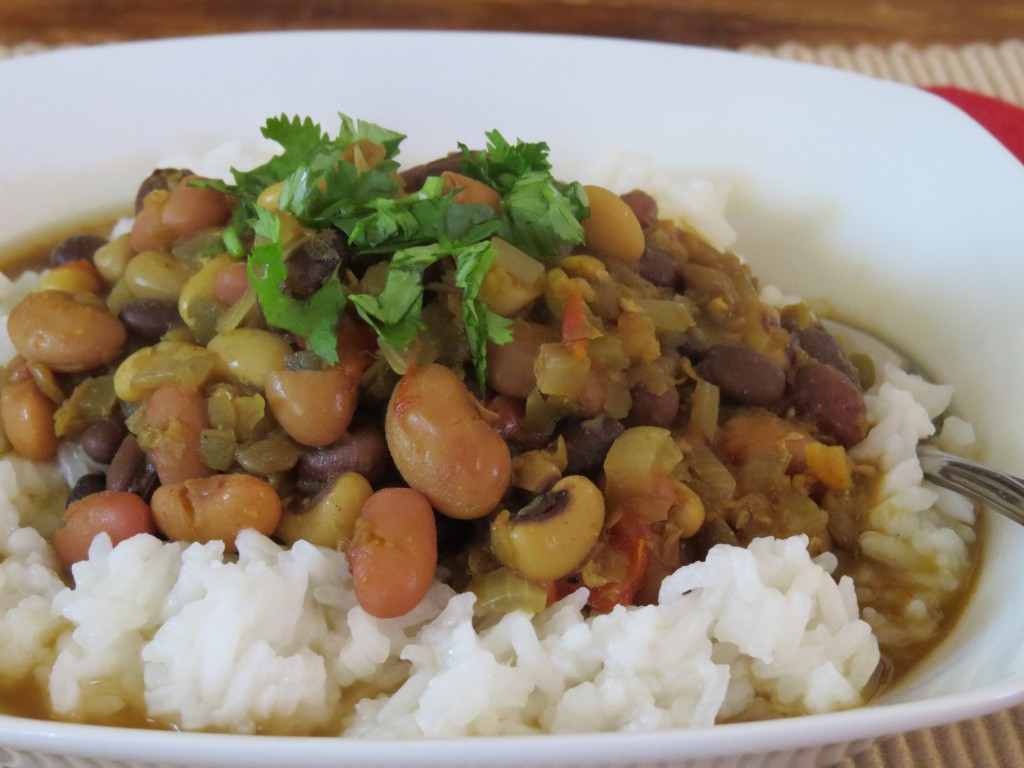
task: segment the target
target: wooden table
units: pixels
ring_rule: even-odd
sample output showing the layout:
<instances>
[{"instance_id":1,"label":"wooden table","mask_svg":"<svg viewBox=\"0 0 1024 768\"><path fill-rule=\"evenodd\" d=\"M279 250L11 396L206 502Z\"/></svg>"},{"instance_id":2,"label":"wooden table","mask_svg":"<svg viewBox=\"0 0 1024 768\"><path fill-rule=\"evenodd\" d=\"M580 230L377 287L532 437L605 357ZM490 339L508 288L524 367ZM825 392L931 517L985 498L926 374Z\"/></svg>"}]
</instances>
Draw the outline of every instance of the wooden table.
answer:
<instances>
[{"instance_id":1,"label":"wooden table","mask_svg":"<svg viewBox=\"0 0 1024 768\"><path fill-rule=\"evenodd\" d=\"M352 28L479 29L557 32L629 37L733 48L754 44L772 46L791 41L815 45L891 44L901 40L912 44L990 42L1024 37L1024 3L1020 0L172 0L0 0L0 44L12 45L29 41L47 44L94 42L269 29Z\"/></svg>"}]
</instances>

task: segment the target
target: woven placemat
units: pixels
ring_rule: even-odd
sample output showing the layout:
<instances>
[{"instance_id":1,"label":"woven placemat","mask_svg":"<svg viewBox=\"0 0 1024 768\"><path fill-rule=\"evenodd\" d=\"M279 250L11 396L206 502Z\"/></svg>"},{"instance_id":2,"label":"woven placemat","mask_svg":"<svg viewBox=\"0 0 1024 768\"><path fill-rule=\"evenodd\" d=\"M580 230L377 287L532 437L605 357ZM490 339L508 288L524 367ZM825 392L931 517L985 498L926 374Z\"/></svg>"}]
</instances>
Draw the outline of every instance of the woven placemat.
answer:
<instances>
[{"instance_id":1,"label":"woven placemat","mask_svg":"<svg viewBox=\"0 0 1024 768\"><path fill-rule=\"evenodd\" d=\"M987 95L1024 107L1024 41L1012 40L996 45L979 44L957 47L937 45L919 49L905 44L897 44L886 48L864 45L851 48L835 46L813 47L792 43L773 48L749 46L742 49L747 53L829 66L918 86L955 86ZM989 716L951 725L918 731L880 740L867 750L840 763L836 768L909 768L919 766L934 768L978 768L1024 766L1024 705ZM0 59L51 50L43 45L24 43L12 46L0 45Z\"/></svg>"}]
</instances>

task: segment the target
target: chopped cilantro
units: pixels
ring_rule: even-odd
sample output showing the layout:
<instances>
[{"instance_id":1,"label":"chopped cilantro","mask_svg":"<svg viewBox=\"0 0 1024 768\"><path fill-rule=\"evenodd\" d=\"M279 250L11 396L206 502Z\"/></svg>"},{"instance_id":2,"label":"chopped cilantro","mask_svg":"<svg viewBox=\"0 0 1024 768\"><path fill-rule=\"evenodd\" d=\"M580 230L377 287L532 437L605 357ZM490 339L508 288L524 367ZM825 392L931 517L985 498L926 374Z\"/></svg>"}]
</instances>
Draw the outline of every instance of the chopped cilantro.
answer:
<instances>
[{"instance_id":1,"label":"chopped cilantro","mask_svg":"<svg viewBox=\"0 0 1024 768\"><path fill-rule=\"evenodd\" d=\"M455 192L445 192L441 177L430 177L416 193L403 194L396 178L402 134L341 114L337 136L333 139L311 118L270 117L261 133L281 146L283 152L251 171L232 170L234 184L215 181L200 182L240 198L231 221L223 234L224 247L235 257L242 258L250 241L249 274L268 323L303 337L311 349L331 364L337 362L336 331L338 320L349 302L386 344L404 350L423 327L424 273L430 265L448 257L455 262L455 285L462 290L462 318L478 382L484 387L487 342L508 343L510 322L494 313L477 298L482 281L497 255L490 238L498 235L538 258L556 257L584 239L580 220L589 214L585 192L578 184L563 184L552 178L546 143L507 142L498 131L487 132L487 150L473 153L461 144L463 173L496 189L502 197L500 216L487 205L454 204ZM287 272L279 217L256 202L265 189L280 184L277 206L309 230L339 229L348 239L347 258L355 260L374 254L392 254L382 293L347 295L336 271L311 297L300 300L283 293ZM374 167L355 166L349 146L364 139L384 148Z\"/></svg>"}]
</instances>

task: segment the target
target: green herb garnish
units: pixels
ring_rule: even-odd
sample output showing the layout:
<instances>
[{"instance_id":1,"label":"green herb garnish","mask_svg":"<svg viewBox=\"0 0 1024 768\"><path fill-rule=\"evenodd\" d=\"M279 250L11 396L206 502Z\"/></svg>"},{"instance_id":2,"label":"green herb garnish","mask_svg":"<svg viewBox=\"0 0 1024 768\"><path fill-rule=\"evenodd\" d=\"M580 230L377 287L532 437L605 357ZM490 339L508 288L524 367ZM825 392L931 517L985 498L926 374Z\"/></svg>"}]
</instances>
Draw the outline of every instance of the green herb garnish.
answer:
<instances>
[{"instance_id":1,"label":"green herb garnish","mask_svg":"<svg viewBox=\"0 0 1024 768\"><path fill-rule=\"evenodd\" d=\"M537 258L546 259L563 254L584 239L580 220L590 213L581 185L559 183L551 176L546 143L509 143L496 131L489 131L486 151L472 152L462 145L464 173L496 189L503 196L500 215L486 205L456 204L439 177L430 177L416 193L403 194L395 177L402 134L342 115L337 136L333 139L309 118L269 118L261 133L281 145L283 152L251 171L233 170L234 183L202 182L240 198L231 222L222 235L226 250L237 258L245 255L247 241L253 243L248 255L249 274L268 324L303 337L314 352L330 363L338 362L336 327L349 301L387 345L399 350L407 349L423 326L424 274L429 266L447 257L455 261L455 285L462 290L462 318L479 385L484 387L487 342L502 344L511 340L510 321L495 314L477 298L482 281L497 254L490 241L496 234ZM374 254L392 254L381 294L346 294L337 271L311 296L301 301L282 292L287 273L279 217L256 203L261 193L281 183L278 206L306 228L321 230L336 228L348 239L347 258L355 260ZM383 146L384 156L371 168L358 168L345 154L350 145L362 139Z\"/></svg>"}]
</instances>

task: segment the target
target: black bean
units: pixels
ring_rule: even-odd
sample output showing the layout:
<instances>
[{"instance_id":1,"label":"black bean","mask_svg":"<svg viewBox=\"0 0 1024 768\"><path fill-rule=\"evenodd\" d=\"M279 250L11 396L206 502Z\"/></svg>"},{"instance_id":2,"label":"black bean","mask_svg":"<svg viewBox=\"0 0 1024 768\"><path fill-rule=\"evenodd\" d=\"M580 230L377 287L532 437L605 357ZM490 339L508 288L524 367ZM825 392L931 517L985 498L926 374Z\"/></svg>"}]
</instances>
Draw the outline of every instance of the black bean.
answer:
<instances>
[{"instance_id":1,"label":"black bean","mask_svg":"<svg viewBox=\"0 0 1024 768\"><path fill-rule=\"evenodd\" d=\"M867 428L866 408L863 394L858 385L832 366L819 362L812 362L801 366L797 371L794 381L794 406L798 415L811 421L823 432L833 437L841 444L848 447L860 442L866 434Z\"/></svg>"},{"instance_id":2,"label":"black bean","mask_svg":"<svg viewBox=\"0 0 1024 768\"><path fill-rule=\"evenodd\" d=\"M93 494L106 490L106 476L102 473L89 473L80 477L72 488L66 500L66 505L69 506L74 502Z\"/></svg>"},{"instance_id":3,"label":"black bean","mask_svg":"<svg viewBox=\"0 0 1024 768\"><path fill-rule=\"evenodd\" d=\"M135 213L137 214L142 210L144 198L151 192L157 190L168 190L178 185L184 177L193 175L192 171L185 169L165 169L155 169L143 182L138 189L135 201Z\"/></svg>"},{"instance_id":4,"label":"black bean","mask_svg":"<svg viewBox=\"0 0 1024 768\"><path fill-rule=\"evenodd\" d=\"M301 457L298 463L299 480L315 483L325 483L346 472L356 472L364 476L375 487L387 469L389 454L385 437L383 431L377 427L368 425L350 429L344 437L333 445L308 452Z\"/></svg>"},{"instance_id":5,"label":"black bean","mask_svg":"<svg viewBox=\"0 0 1024 768\"><path fill-rule=\"evenodd\" d=\"M635 189L625 194L621 195L621 199L629 205L637 219L643 229L647 229L657 224L659 215L657 201L649 194L643 190Z\"/></svg>"},{"instance_id":6,"label":"black bean","mask_svg":"<svg viewBox=\"0 0 1024 768\"><path fill-rule=\"evenodd\" d=\"M566 446L568 463L566 474L586 474L600 469L614 440L626 430L621 421L603 415L571 424L562 431Z\"/></svg>"},{"instance_id":7,"label":"black bean","mask_svg":"<svg viewBox=\"0 0 1024 768\"><path fill-rule=\"evenodd\" d=\"M129 332L147 342L155 342L161 339L169 330L183 324L176 304L158 299L134 299L127 302L118 314L119 318Z\"/></svg>"},{"instance_id":8,"label":"black bean","mask_svg":"<svg viewBox=\"0 0 1024 768\"><path fill-rule=\"evenodd\" d=\"M92 261L95 251L109 241L105 237L93 234L83 233L70 236L56 246L51 253L50 262L51 266L56 267L75 261L82 260Z\"/></svg>"},{"instance_id":9,"label":"black bean","mask_svg":"<svg viewBox=\"0 0 1024 768\"><path fill-rule=\"evenodd\" d=\"M101 419L88 424L81 435L80 441L83 451L94 461L101 464L109 464L113 459L127 434L127 430L123 422L115 419Z\"/></svg>"},{"instance_id":10,"label":"black bean","mask_svg":"<svg viewBox=\"0 0 1024 768\"><path fill-rule=\"evenodd\" d=\"M785 393L786 379L785 371L763 354L744 347L719 346L708 350L700 367L700 371L708 381L718 386L724 396L739 404L766 407L778 403Z\"/></svg>"},{"instance_id":11,"label":"black bean","mask_svg":"<svg viewBox=\"0 0 1024 768\"><path fill-rule=\"evenodd\" d=\"M132 492L148 500L158 484L158 479L155 471L134 435L129 434L122 442L112 460L108 469L106 486L107 490Z\"/></svg>"},{"instance_id":12,"label":"black bean","mask_svg":"<svg viewBox=\"0 0 1024 768\"><path fill-rule=\"evenodd\" d=\"M794 334L800 347L811 357L818 361L834 367L849 378L859 386L860 382L857 369L832 335L822 328L816 327L798 329Z\"/></svg>"},{"instance_id":13,"label":"black bean","mask_svg":"<svg viewBox=\"0 0 1024 768\"><path fill-rule=\"evenodd\" d=\"M671 253L655 246L648 244L643 254L636 264L637 273L644 279L656 286L670 288L680 292L684 287L682 276L679 269L680 263Z\"/></svg>"},{"instance_id":14,"label":"black bean","mask_svg":"<svg viewBox=\"0 0 1024 768\"><path fill-rule=\"evenodd\" d=\"M680 397L678 389L674 386L670 386L662 393L657 396L644 387L636 387L631 390L632 404L625 421L626 426L653 426L669 428L674 423L680 406Z\"/></svg>"}]
</instances>

